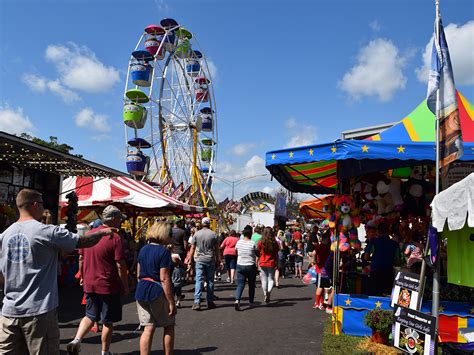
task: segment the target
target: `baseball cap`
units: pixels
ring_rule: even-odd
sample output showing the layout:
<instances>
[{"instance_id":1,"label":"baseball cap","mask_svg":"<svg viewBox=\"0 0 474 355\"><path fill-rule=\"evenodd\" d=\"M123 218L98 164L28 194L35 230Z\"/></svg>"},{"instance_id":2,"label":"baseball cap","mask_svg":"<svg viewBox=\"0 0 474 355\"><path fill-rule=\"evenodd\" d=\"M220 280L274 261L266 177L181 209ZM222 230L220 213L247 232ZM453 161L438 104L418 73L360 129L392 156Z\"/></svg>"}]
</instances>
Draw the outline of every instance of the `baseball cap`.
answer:
<instances>
[{"instance_id":1,"label":"baseball cap","mask_svg":"<svg viewBox=\"0 0 474 355\"><path fill-rule=\"evenodd\" d=\"M121 213L121 212L116 206L112 205L109 205L103 210L102 215L102 219L105 220L109 220L114 218L118 216L123 220L127 219L127 216Z\"/></svg>"},{"instance_id":2,"label":"baseball cap","mask_svg":"<svg viewBox=\"0 0 474 355\"><path fill-rule=\"evenodd\" d=\"M204 225L210 225L211 221L209 217L203 217L201 223Z\"/></svg>"}]
</instances>

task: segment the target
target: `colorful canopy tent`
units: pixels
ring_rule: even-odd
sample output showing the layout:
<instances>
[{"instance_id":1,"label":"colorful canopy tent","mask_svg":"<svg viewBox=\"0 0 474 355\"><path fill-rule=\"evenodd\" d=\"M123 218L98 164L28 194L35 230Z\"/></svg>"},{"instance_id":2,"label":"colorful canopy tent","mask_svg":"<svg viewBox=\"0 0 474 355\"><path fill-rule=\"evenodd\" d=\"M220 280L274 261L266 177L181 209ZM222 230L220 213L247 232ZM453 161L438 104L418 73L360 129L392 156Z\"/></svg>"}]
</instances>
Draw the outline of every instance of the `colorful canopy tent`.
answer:
<instances>
[{"instance_id":1,"label":"colorful canopy tent","mask_svg":"<svg viewBox=\"0 0 474 355\"><path fill-rule=\"evenodd\" d=\"M160 192L147 183L131 179L126 177L108 178L82 177L70 177L63 180L60 204L64 207L67 203L66 195L70 191L75 191L79 199L78 203L79 207L104 206L108 204L123 204L125 208L129 207L142 212L157 212L161 214L179 214L202 213L204 208L196 206L192 206L168 196Z\"/></svg>"},{"instance_id":2,"label":"colorful canopy tent","mask_svg":"<svg viewBox=\"0 0 474 355\"><path fill-rule=\"evenodd\" d=\"M340 179L361 175L371 172L397 168L401 167L431 163L435 160L435 116L427 109L425 99L410 115L391 128L366 140L340 140L330 143L272 151L266 153L266 167L275 178L285 187L291 191L298 192L326 194L335 193ZM469 161L474 161L474 107L458 92L458 103L464 142L464 155L460 160Z\"/></svg>"},{"instance_id":3,"label":"colorful canopy tent","mask_svg":"<svg viewBox=\"0 0 474 355\"><path fill-rule=\"evenodd\" d=\"M372 141L399 142L403 141L422 142L435 142L435 117L428 108L425 100L405 118L390 128L367 139ZM457 98L463 137L464 142L474 142L474 106L470 104L464 96L457 91Z\"/></svg>"},{"instance_id":4,"label":"colorful canopy tent","mask_svg":"<svg viewBox=\"0 0 474 355\"><path fill-rule=\"evenodd\" d=\"M307 219L320 219L325 218L327 212L323 211L326 199L331 197L334 195L329 195L322 198L318 198L301 202L299 208L299 213Z\"/></svg>"},{"instance_id":5,"label":"colorful canopy tent","mask_svg":"<svg viewBox=\"0 0 474 355\"><path fill-rule=\"evenodd\" d=\"M448 282L459 285L474 287L474 275L472 265L472 261L474 257L474 172L470 175L441 192L435 196L431 204L432 210L432 224L443 237L448 239L447 247L448 253Z\"/></svg>"}]
</instances>

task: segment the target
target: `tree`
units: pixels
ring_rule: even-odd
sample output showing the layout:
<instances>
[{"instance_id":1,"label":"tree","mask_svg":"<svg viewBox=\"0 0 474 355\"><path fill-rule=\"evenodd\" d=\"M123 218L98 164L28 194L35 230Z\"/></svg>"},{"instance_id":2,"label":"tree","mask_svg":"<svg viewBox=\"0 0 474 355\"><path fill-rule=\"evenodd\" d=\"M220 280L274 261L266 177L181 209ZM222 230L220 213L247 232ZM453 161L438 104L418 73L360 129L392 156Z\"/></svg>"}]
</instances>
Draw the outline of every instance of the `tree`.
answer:
<instances>
[{"instance_id":1,"label":"tree","mask_svg":"<svg viewBox=\"0 0 474 355\"><path fill-rule=\"evenodd\" d=\"M26 133L21 133L19 137L33 142L42 145L59 151L64 153L71 154L79 158L83 158L83 156L79 154L74 154L70 153L75 149L73 147L69 145L64 143L60 144L58 142L58 137L52 136L49 137L50 141L48 142L44 140L30 135Z\"/></svg>"}]
</instances>

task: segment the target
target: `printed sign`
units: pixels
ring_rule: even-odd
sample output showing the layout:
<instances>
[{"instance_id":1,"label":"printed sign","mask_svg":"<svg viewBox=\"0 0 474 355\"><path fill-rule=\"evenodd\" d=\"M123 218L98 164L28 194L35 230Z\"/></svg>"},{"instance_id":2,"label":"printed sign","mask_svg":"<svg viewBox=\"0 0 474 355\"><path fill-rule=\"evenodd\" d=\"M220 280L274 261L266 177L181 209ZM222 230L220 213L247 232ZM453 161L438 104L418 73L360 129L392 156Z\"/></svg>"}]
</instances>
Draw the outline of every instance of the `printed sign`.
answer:
<instances>
[{"instance_id":1,"label":"printed sign","mask_svg":"<svg viewBox=\"0 0 474 355\"><path fill-rule=\"evenodd\" d=\"M474 172L474 163L470 162L453 162L450 166L447 176L441 176L441 184L443 189L446 189L455 183L460 181L473 172Z\"/></svg>"},{"instance_id":2,"label":"printed sign","mask_svg":"<svg viewBox=\"0 0 474 355\"><path fill-rule=\"evenodd\" d=\"M275 210L274 215L278 217L280 217L287 218L286 201L286 199L284 195L279 193L277 193L275 197L276 201L275 202Z\"/></svg>"},{"instance_id":3,"label":"printed sign","mask_svg":"<svg viewBox=\"0 0 474 355\"><path fill-rule=\"evenodd\" d=\"M436 318L414 310L395 305L394 310L394 319L393 334L394 346L399 349L410 354L417 354L430 355L434 354Z\"/></svg>"},{"instance_id":4,"label":"printed sign","mask_svg":"<svg viewBox=\"0 0 474 355\"><path fill-rule=\"evenodd\" d=\"M395 277L394 286L392 294L391 306L394 307L395 304L404 307L417 310L420 286L420 282L419 275L417 274L401 271L399 271Z\"/></svg>"}]
</instances>

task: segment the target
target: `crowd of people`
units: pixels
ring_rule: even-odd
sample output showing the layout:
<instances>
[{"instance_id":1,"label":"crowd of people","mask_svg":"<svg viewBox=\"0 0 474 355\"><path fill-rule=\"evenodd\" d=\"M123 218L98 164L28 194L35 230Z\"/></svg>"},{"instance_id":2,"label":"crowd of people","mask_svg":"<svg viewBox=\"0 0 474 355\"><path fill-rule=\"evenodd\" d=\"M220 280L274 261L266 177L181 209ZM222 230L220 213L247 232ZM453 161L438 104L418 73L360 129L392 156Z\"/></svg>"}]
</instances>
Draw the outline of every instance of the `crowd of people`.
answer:
<instances>
[{"instance_id":1,"label":"crowd of people","mask_svg":"<svg viewBox=\"0 0 474 355\"><path fill-rule=\"evenodd\" d=\"M163 328L163 349L166 354L173 353L175 316L183 298L182 287L187 283L194 283L194 297L192 310L199 311L204 297L207 309L216 308L215 281L227 273L227 282L236 285L234 307L236 311L240 311L243 291L248 288L249 309L254 306L257 282L260 278L264 304L270 304L274 287L280 287L281 279L291 275L301 279L307 239L299 230L282 232L276 228L247 225L241 233L232 231L218 235L210 228L211 220L207 217L186 224L184 218L173 221L157 220L147 229L144 243L136 243L120 228L126 218L117 206L110 205L103 210L101 218L90 225L90 231L80 227L80 233L73 233L63 228L45 223L42 194L34 190L24 189L18 193L16 202L20 217L0 235L0 265L4 280L4 295L0 325L0 352L15 354L31 353L38 354L59 354L59 331L57 310L59 301L57 281L59 256L78 250L79 260L78 283L83 287L85 311L73 340L67 344L68 354L79 354L83 340L90 331L98 331L101 323L101 354L110 354L114 325L122 320L122 299L133 292L142 333L140 339L140 354L150 354L153 336L157 327Z\"/></svg>"}]
</instances>

